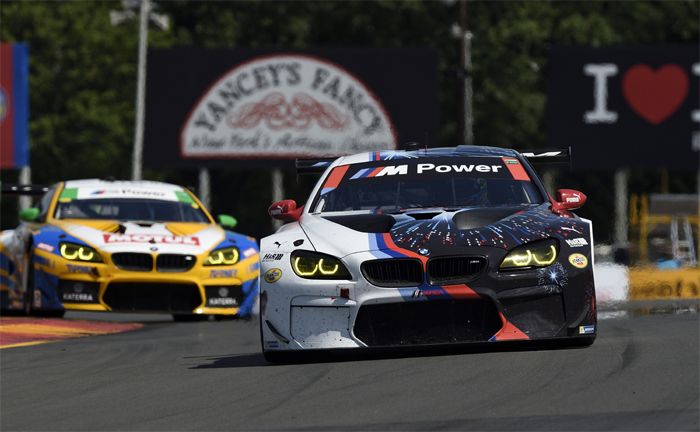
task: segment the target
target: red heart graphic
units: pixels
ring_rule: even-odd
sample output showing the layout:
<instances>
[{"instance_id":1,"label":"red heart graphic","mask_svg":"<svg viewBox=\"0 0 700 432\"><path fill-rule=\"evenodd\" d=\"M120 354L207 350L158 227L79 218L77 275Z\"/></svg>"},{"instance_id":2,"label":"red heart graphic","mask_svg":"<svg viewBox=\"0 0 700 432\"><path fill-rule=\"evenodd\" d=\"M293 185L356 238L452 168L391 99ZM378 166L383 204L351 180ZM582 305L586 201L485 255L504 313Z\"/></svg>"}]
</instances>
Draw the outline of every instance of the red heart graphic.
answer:
<instances>
[{"instance_id":1,"label":"red heart graphic","mask_svg":"<svg viewBox=\"0 0 700 432\"><path fill-rule=\"evenodd\" d=\"M664 121L678 109L688 93L689 80L684 70L675 64L668 64L661 67L655 72L647 65L639 64L630 68L626 73L623 79L623 93L628 103L635 112L650 123L656 125Z\"/></svg>"}]
</instances>

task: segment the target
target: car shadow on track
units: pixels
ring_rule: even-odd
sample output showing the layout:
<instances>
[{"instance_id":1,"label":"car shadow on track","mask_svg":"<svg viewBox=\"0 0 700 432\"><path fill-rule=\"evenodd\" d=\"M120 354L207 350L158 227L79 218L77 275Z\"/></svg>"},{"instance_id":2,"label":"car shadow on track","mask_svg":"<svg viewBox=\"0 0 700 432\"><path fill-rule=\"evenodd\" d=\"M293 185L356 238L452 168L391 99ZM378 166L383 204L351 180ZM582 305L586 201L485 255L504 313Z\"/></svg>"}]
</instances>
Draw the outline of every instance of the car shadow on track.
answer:
<instances>
[{"instance_id":1,"label":"car shadow on track","mask_svg":"<svg viewBox=\"0 0 700 432\"><path fill-rule=\"evenodd\" d=\"M560 349L576 349L585 347L570 342L554 341L530 342L525 343L521 342L475 343L459 345L435 345L415 347L401 347L350 349L320 350L295 352L291 353L283 362L275 363L267 361L260 352L221 356L211 356L185 357L189 359L206 359L206 363L198 364L188 369L234 368L269 366L289 364L328 363L354 361L368 361L403 358L478 354L485 353L531 351L542 351Z\"/></svg>"}]
</instances>

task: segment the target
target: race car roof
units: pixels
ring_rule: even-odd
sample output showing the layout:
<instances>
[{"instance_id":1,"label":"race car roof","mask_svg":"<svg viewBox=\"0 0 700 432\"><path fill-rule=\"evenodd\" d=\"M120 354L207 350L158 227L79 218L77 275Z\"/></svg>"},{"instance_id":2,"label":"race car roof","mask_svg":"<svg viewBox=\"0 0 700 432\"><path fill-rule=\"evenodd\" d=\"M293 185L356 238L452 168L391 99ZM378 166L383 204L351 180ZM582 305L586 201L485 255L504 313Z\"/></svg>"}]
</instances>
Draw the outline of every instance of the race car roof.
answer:
<instances>
[{"instance_id":1,"label":"race car roof","mask_svg":"<svg viewBox=\"0 0 700 432\"><path fill-rule=\"evenodd\" d=\"M166 183L151 181L113 181L97 179L85 179L83 180L74 180L66 181L61 196L76 199L121 198L141 198L174 201L181 201L190 202L191 198L185 191L183 187Z\"/></svg>"},{"instance_id":2,"label":"race car roof","mask_svg":"<svg viewBox=\"0 0 700 432\"><path fill-rule=\"evenodd\" d=\"M339 158L336 165L347 165L366 162L374 160L387 160L405 158L442 157L499 156L516 157L518 153L515 150L495 147L461 145L456 147L446 147L409 150L380 151L376 152L356 154Z\"/></svg>"}]
</instances>

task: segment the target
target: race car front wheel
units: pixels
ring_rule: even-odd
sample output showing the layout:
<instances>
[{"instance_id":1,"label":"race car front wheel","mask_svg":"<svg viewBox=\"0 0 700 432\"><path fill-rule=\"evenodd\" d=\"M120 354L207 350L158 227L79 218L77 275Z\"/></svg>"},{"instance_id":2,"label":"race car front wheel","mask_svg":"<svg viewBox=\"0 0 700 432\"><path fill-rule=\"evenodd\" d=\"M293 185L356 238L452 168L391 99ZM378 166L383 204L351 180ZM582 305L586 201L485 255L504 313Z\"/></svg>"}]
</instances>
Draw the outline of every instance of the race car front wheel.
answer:
<instances>
[{"instance_id":1,"label":"race car front wheel","mask_svg":"<svg viewBox=\"0 0 700 432\"><path fill-rule=\"evenodd\" d=\"M189 314L172 314L173 320L176 322L188 322L203 321L207 320L208 316L207 315Z\"/></svg>"}]
</instances>

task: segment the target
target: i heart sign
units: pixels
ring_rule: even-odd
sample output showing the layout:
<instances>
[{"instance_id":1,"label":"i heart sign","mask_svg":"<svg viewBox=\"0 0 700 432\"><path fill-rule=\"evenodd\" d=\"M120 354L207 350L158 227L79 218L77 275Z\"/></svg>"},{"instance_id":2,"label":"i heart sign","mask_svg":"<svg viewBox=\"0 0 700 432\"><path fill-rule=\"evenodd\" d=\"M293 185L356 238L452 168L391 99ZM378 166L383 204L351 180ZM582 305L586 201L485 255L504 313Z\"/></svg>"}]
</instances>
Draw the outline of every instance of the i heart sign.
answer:
<instances>
[{"instance_id":1,"label":"i heart sign","mask_svg":"<svg viewBox=\"0 0 700 432\"><path fill-rule=\"evenodd\" d=\"M650 123L655 125L659 124L668 118L680 107L688 92L689 80L685 71L677 65L671 64L664 65L655 71L646 65L638 64L630 68L626 73L623 79L623 94L631 108L641 117Z\"/></svg>"}]
</instances>

